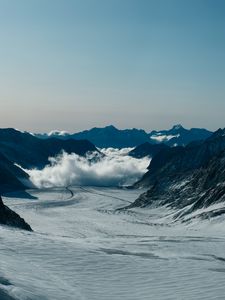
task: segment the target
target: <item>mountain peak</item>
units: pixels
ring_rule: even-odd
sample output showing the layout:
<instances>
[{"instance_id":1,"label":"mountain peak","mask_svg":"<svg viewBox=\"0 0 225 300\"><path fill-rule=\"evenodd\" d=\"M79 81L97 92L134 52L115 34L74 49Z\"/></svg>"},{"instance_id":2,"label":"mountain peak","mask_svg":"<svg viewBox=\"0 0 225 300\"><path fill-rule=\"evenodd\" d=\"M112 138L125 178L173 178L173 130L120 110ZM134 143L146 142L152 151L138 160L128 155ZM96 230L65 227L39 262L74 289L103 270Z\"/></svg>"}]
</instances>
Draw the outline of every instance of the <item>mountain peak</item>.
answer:
<instances>
[{"instance_id":1,"label":"mountain peak","mask_svg":"<svg viewBox=\"0 0 225 300\"><path fill-rule=\"evenodd\" d=\"M177 124L173 126L172 129L173 130L177 130L184 129L182 125L181 124Z\"/></svg>"},{"instance_id":2,"label":"mountain peak","mask_svg":"<svg viewBox=\"0 0 225 300\"><path fill-rule=\"evenodd\" d=\"M57 130L53 130L49 132L48 135L49 136L64 136L69 135L69 132L65 131L61 130L63 131Z\"/></svg>"},{"instance_id":3,"label":"mountain peak","mask_svg":"<svg viewBox=\"0 0 225 300\"><path fill-rule=\"evenodd\" d=\"M225 136L225 127L224 129L220 128L212 134L208 139L209 140L217 137L221 137Z\"/></svg>"},{"instance_id":4,"label":"mountain peak","mask_svg":"<svg viewBox=\"0 0 225 300\"><path fill-rule=\"evenodd\" d=\"M109 125L105 127L106 129L117 130L119 130L113 125Z\"/></svg>"}]
</instances>

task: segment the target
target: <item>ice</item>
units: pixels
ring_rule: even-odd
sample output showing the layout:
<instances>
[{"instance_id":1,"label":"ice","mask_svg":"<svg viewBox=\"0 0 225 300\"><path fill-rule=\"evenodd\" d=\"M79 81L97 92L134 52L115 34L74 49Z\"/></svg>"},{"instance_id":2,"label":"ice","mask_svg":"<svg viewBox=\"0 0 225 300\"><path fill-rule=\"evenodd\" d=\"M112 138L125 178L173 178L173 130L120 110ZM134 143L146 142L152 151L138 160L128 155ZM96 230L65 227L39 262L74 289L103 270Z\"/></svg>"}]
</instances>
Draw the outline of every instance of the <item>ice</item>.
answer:
<instances>
[{"instance_id":1,"label":"ice","mask_svg":"<svg viewBox=\"0 0 225 300\"><path fill-rule=\"evenodd\" d=\"M224 220L222 216L214 220L196 220L187 224L179 222L173 223L173 217L176 212L168 208L117 210L134 201L142 191L111 188L79 187L72 187L72 192L63 188L54 188L43 190L30 190L29 193L38 199L25 199L20 195L3 199L6 204L22 216L33 227L34 233L12 229L0 226L0 290L4 291L16 299L47 300L73 300L78 299L99 300L180 299L184 300L197 299L224 299L225 289L224 281L225 269L225 231Z\"/></svg>"}]
</instances>

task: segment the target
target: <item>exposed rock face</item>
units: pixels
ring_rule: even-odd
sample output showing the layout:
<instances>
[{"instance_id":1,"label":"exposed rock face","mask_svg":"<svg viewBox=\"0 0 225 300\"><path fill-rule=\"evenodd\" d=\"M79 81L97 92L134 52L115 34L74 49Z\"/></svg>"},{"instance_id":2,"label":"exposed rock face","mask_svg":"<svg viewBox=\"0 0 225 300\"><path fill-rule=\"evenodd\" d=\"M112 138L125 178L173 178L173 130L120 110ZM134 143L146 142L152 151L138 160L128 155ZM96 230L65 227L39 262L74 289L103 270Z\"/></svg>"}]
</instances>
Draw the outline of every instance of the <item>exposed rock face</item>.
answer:
<instances>
[{"instance_id":1,"label":"exposed rock face","mask_svg":"<svg viewBox=\"0 0 225 300\"><path fill-rule=\"evenodd\" d=\"M129 155L136 158L142 158L146 156L148 156L152 158L161 151L169 148L170 147L166 145L162 143L163 144L152 144L148 142L145 143L140 145L135 148L129 152Z\"/></svg>"},{"instance_id":2,"label":"exposed rock face","mask_svg":"<svg viewBox=\"0 0 225 300\"><path fill-rule=\"evenodd\" d=\"M25 222L23 218L22 218L16 213L9 208L3 204L2 198L0 196L0 224L6 225L30 231L32 231L31 227Z\"/></svg>"},{"instance_id":3,"label":"exposed rock face","mask_svg":"<svg viewBox=\"0 0 225 300\"><path fill-rule=\"evenodd\" d=\"M204 166L208 163L210 159L219 154L225 149L225 129L223 130L219 130L216 132L209 138L203 142L193 143L190 144L185 147L174 147L165 149L157 154L152 160L148 168L149 170L143 177L135 186L149 186L156 183L154 181L162 181L165 179L176 179L181 177L185 177L188 172L192 172L197 169Z\"/></svg>"},{"instance_id":4,"label":"exposed rock face","mask_svg":"<svg viewBox=\"0 0 225 300\"><path fill-rule=\"evenodd\" d=\"M29 176L21 169L15 165L10 161L3 155L0 152L0 192L2 193L14 191L19 190L23 190L27 187L21 182L29 182Z\"/></svg>"},{"instance_id":5,"label":"exposed rock face","mask_svg":"<svg viewBox=\"0 0 225 300\"><path fill-rule=\"evenodd\" d=\"M155 156L149 166L149 170L144 176L136 185L149 187L148 191L140 196L130 207L140 206L143 207L151 205L157 206L160 205L169 205L178 208L183 208L189 206L180 216L194 211L197 209L211 205L225 200L225 130L218 130L215 134L204 142L199 144L189 145L185 148L181 147L169 149L161 152ZM221 209L220 212L213 213L222 213Z\"/></svg>"}]
</instances>

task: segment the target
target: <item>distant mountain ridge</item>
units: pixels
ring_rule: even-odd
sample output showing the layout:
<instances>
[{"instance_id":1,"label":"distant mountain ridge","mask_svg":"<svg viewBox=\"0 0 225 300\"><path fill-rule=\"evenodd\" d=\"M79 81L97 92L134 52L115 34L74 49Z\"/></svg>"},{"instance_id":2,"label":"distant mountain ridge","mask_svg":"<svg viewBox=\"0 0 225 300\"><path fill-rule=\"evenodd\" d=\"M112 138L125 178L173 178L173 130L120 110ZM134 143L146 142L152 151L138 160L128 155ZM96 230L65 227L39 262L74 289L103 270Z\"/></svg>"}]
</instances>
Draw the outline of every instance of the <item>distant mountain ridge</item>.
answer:
<instances>
[{"instance_id":1,"label":"distant mountain ridge","mask_svg":"<svg viewBox=\"0 0 225 300\"><path fill-rule=\"evenodd\" d=\"M37 137L43 139L47 139L50 137L54 137L65 140L68 139L75 139L77 140L84 139L88 140L93 143L96 147L103 148L113 147L114 148L121 148L134 147L138 146L147 142L152 144L156 144L163 143L169 146L184 146L191 142L198 140L203 140L209 137L213 133L205 129L200 129L196 128L188 129L183 128L181 125L174 125L170 130L155 131L155 130L149 133L142 129L125 129L121 130L112 125L111 125L101 128L96 127L91 129L76 133L69 134L68 132L62 131L53 131L48 134L33 134Z\"/></svg>"},{"instance_id":2,"label":"distant mountain ridge","mask_svg":"<svg viewBox=\"0 0 225 300\"><path fill-rule=\"evenodd\" d=\"M152 131L149 135L151 141L159 143L163 142L164 143L170 146L185 146L189 143L198 140L204 140L211 136L212 132L202 128L197 128L185 129L182 125L178 124L179 125L174 125L171 129L167 130L157 131Z\"/></svg>"},{"instance_id":3,"label":"distant mountain ridge","mask_svg":"<svg viewBox=\"0 0 225 300\"><path fill-rule=\"evenodd\" d=\"M71 134L70 135L64 134L58 134L53 136L62 139L69 139L67 138L78 140L84 139L88 140L93 143L96 147L103 148L107 148L111 147L116 148L121 148L134 147L145 142L149 141L148 134L143 130L136 129L132 129L118 130L114 125L111 125L101 128L94 127L94 128L80 132ZM50 134L35 134L37 137L46 139Z\"/></svg>"},{"instance_id":4,"label":"distant mountain ridge","mask_svg":"<svg viewBox=\"0 0 225 300\"><path fill-rule=\"evenodd\" d=\"M118 148L135 147L135 146L144 142L149 141L149 140L148 136L144 130L138 129L134 129L136 128L130 129L120 130L115 127L111 125L104 128L94 128L78 133L73 134L72 137L77 140L82 139L86 139L90 141L95 145L98 147L103 148L113 147L114 148Z\"/></svg>"}]
</instances>

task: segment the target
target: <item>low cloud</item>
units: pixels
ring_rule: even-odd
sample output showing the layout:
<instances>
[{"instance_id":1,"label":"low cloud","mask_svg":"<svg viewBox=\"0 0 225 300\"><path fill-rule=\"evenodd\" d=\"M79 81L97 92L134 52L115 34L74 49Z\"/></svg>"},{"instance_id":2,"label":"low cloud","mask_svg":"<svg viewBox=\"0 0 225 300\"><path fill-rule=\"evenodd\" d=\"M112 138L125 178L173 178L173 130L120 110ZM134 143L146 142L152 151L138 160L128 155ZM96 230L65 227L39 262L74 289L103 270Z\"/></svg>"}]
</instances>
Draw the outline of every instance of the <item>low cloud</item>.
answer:
<instances>
[{"instance_id":1,"label":"low cloud","mask_svg":"<svg viewBox=\"0 0 225 300\"><path fill-rule=\"evenodd\" d=\"M127 155L130 149L126 148L121 150L110 148L100 150L106 155L103 157L94 158L96 154L90 154L84 157L74 154L63 153L54 158L49 158L49 164L44 169L40 170L35 169L26 171L30 176L30 178L34 185L39 188L44 188L74 185L88 186L124 186L132 184L136 181L147 171L147 167L149 164L149 158L146 157L142 159L136 159Z\"/></svg>"}]
</instances>

